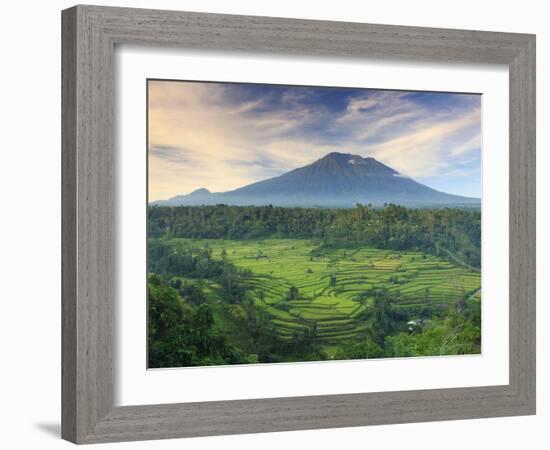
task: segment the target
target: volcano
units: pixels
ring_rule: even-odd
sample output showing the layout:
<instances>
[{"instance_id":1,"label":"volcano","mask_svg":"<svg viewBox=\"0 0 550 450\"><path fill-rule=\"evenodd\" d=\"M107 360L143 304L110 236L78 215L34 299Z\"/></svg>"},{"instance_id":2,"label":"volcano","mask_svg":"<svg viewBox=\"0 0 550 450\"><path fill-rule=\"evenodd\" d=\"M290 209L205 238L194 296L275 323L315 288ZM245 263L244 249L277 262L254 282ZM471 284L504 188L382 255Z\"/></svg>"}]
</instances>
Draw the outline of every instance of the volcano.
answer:
<instances>
[{"instance_id":1,"label":"volcano","mask_svg":"<svg viewBox=\"0 0 550 450\"><path fill-rule=\"evenodd\" d=\"M353 207L358 203L379 206L390 203L411 207L459 207L480 206L480 199L449 194L431 188L399 173L395 170L371 157L363 157L351 154L333 152L310 164L290 171L282 175L247 185L231 191L221 192L212 192L202 187L189 194L176 196L167 200L156 201L152 204L165 206L202 205L224 204L231 205L260 205L312 207Z\"/></svg>"}]
</instances>

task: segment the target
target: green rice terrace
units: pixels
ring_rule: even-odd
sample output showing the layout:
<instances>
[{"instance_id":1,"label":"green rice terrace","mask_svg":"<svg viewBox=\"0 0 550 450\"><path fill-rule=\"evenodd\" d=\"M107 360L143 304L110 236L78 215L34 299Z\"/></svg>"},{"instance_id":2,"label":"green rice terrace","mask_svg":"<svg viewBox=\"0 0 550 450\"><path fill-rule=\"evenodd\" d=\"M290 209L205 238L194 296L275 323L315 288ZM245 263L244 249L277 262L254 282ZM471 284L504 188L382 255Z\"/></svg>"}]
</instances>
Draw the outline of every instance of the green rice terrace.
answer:
<instances>
[{"instance_id":1,"label":"green rice terrace","mask_svg":"<svg viewBox=\"0 0 550 450\"><path fill-rule=\"evenodd\" d=\"M283 340L290 341L297 336L314 329L317 343L331 358L338 345L365 333L370 325L363 315L372 307L373 299L367 294L377 288L386 288L393 299L393 307L411 317L417 316L428 303L430 308L443 310L463 298L479 296L480 284L480 272L464 265L460 265L417 251L396 251L367 248L349 249L320 249L310 240L282 239L248 240L244 241L212 239L172 239L162 241L168 246L208 249L213 260L226 260L248 273L239 281L252 293L254 306L265 312L278 337ZM214 282L208 282L207 297L216 312L216 303L221 303L220 286ZM239 305L232 307L237 314Z\"/></svg>"},{"instance_id":2,"label":"green rice terrace","mask_svg":"<svg viewBox=\"0 0 550 450\"><path fill-rule=\"evenodd\" d=\"M417 252L402 253L376 249L338 250L325 252L320 256L310 256L314 248L310 242L303 240L267 240L258 242L228 241L202 241L201 244L208 245L213 249L213 257L221 257L221 252L225 249L228 259L238 267L251 270L253 275L246 283L256 291L255 304L268 312L280 336L290 338L296 332L315 322L317 326L317 336L322 342L333 343L352 337L364 329L362 323L356 319L360 312L369 306L369 298L362 299L361 294L369 289L384 286L390 291L401 294L396 307L416 311L423 307L426 293L431 304L443 305L457 300L460 295L476 292L480 287L480 274ZM287 300L287 294L294 285L298 290L297 299Z\"/></svg>"}]
</instances>

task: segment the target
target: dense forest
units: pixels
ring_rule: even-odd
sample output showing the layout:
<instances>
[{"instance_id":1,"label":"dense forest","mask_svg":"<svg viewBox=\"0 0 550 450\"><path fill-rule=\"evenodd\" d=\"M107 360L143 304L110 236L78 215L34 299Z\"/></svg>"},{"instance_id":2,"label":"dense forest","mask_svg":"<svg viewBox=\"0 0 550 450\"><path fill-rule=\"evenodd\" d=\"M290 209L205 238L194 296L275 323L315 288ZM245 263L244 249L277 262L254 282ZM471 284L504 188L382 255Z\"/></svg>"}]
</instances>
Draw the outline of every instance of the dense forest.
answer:
<instances>
[{"instance_id":1,"label":"dense forest","mask_svg":"<svg viewBox=\"0 0 550 450\"><path fill-rule=\"evenodd\" d=\"M480 237L481 219L479 211L455 209L409 209L393 205L377 208L360 205L353 209L317 209L265 207L238 207L219 205L188 207L149 207L148 273L148 367L170 367L414 356L468 354L479 353L481 344L481 311L478 287L471 291L458 284L462 271L475 272L480 266ZM277 267L272 244L289 238L291 243L280 253L293 258L294 264L283 265L279 271L296 271L296 253L303 248L309 249L299 259L305 265L298 275L288 274L292 283L282 286L272 271L262 275L249 268L262 264ZM405 295L406 283L426 283L415 267L428 266L435 285L448 273L455 274L447 287L453 295L438 302L436 287ZM323 314L333 310L315 302L341 298L358 306L349 317L338 315L327 319ZM358 282L364 289L356 291L338 270L339 261L349 261L351 254L362 276ZM375 256L365 258L371 268L364 271L358 251L363 248L385 249L375 264ZM245 243L254 250L253 256L243 253L242 259L222 240ZM342 328L353 328L353 336L343 335L331 342L329 323L340 323ZM384 274L383 283L375 282L377 263L395 265L395 271ZM321 284L323 293L306 289L315 282ZM303 316L294 314L293 307L305 311ZM432 254L430 261L418 255ZM221 242L215 250L210 243ZM317 272L326 265L326 274ZM313 311L320 316L305 316ZM314 243L299 247L305 241ZM288 335L285 326L292 326ZM300 277L306 280L299 286ZM460 264L462 269L451 268ZM275 239L266 243L262 239Z\"/></svg>"},{"instance_id":2,"label":"dense forest","mask_svg":"<svg viewBox=\"0 0 550 450\"><path fill-rule=\"evenodd\" d=\"M150 238L169 237L190 238L243 239L278 238L318 239L326 246L343 247L370 246L378 248L401 250L419 250L446 258L455 258L477 268L481 266L481 214L479 210L451 208L439 209L413 209L390 204L380 209L358 204L354 209L292 208L265 206L252 206L246 207L219 205L214 206L150 207L148 227Z\"/></svg>"}]
</instances>

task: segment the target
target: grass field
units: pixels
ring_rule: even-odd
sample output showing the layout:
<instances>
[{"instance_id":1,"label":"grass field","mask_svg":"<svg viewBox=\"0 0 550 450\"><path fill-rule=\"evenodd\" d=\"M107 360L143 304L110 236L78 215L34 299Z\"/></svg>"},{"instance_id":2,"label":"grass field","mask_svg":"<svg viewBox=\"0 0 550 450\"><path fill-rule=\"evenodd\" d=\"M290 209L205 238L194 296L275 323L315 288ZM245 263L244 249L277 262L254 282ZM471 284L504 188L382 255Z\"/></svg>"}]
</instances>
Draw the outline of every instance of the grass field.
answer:
<instances>
[{"instance_id":1,"label":"grass field","mask_svg":"<svg viewBox=\"0 0 550 450\"><path fill-rule=\"evenodd\" d=\"M255 305L267 312L279 336L285 340L315 324L318 341L327 349L361 333L366 325L360 318L360 314L373 301L363 294L371 288L385 287L396 295L395 306L413 314L421 310L428 303L434 308L446 306L462 297L474 295L480 300L480 272L419 252L382 250L367 248L352 249L318 250L312 241L304 240L276 239L248 241L173 239L194 246L207 246L211 248L213 257L217 259L222 258L222 253L238 268L251 270L252 276L245 281L255 294ZM291 286L298 289L297 298L289 300L288 295Z\"/></svg>"}]
</instances>

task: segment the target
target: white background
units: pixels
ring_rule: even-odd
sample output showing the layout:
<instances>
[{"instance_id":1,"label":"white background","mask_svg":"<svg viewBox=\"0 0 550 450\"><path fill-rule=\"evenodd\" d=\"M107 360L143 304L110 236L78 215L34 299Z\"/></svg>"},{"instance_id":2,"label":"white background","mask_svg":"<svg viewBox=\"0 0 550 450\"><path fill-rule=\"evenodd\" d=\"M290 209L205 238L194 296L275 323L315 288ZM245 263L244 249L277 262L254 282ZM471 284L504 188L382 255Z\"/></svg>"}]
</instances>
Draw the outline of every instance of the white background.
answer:
<instances>
[{"instance_id":1,"label":"white background","mask_svg":"<svg viewBox=\"0 0 550 450\"><path fill-rule=\"evenodd\" d=\"M53 0L47 2L10 2L3 5L1 33L2 63L0 86L2 138L1 190L3 201L0 235L2 240L1 278L2 306L0 333L2 364L0 390L2 422L1 446L5 448L69 448L69 444L59 439L60 391L60 9L71 6L72 2ZM314 447L321 450L340 446L382 448L462 449L469 448L529 449L547 448L550 398L545 377L550 353L548 349L549 332L542 327L550 318L543 301L548 295L548 265L549 239L541 230L549 228L548 207L542 208L550 182L542 176L548 169L548 156L541 150L548 146L548 131L542 126L550 121L548 83L548 51L546 44L550 38L544 2L529 0L518 2L466 0L458 2L390 0L382 2L363 2L341 0L337 2L293 1L198 0L194 1L120 1L101 4L306 18L537 33L538 147L538 300L538 416L310 431L120 444L115 448L180 448L185 445L187 449L236 448L242 449Z\"/></svg>"},{"instance_id":2,"label":"white background","mask_svg":"<svg viewBox=\"0 0 550 450\"><path fill-rule=\"evenodd\" d=\"M116 145L118 158L116 167L119 209L116 221L117 262L119 279L116 295L115 348L115 403L119 405L225 400L383 391L508 384L508 171L506 150L508 146L508 70L501 66L441 65L376 60L356 62L328 59L272 58L262 55L249 56L220 54L198 55L194 52L175 50L161 52L149 47L118 47L116 57ZM149 78L168 79L246 81L272 83L367 87L482 93L482 167L498 167L498 170L484 170L482 178L482 319L482 356L435 357L265 365L246 365L165 370L145 370L146 352L146 241L146 215L144 197L146 190L146 120L145 80Z\"/></svg>"}]
</instances>

